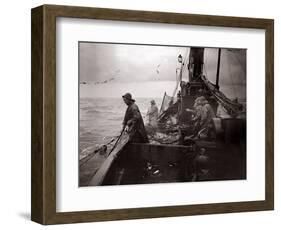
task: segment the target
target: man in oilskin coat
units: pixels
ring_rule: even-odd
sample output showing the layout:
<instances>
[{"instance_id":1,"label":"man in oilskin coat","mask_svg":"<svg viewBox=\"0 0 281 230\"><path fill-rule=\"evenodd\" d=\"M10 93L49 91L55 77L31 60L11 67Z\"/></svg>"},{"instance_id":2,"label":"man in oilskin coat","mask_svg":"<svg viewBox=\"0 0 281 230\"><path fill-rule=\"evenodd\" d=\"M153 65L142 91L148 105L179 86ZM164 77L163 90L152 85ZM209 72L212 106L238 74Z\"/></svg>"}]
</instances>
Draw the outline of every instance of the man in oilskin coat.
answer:
<instances>
[{"instance_id":1,"label":"man in oilskin coat","mask_svg":"<svg viewBox=\"0 0 281 230\"><path fill-rule=\"evenodd\" d=\"M126 93L126 94L122 96L123 98L124 103L128 106L125 115L123 122L123 128L124 130L127 126L127 132L129 133L130 137L130 141L136 143L148 143L149 141L147 135L142 117L138 107L135 103L135 101L130 93Z\"/></svg>"}]
</instances>

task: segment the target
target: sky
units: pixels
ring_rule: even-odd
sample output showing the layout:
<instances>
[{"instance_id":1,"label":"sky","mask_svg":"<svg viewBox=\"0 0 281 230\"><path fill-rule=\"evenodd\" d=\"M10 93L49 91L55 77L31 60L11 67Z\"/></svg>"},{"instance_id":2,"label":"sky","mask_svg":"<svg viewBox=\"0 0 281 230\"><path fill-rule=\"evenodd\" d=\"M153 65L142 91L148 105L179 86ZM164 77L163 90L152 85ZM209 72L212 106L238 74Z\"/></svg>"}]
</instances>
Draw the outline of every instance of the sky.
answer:
<instances>
[{"instance_id":1,"label":"sky","mask_svg":"<svg viewBox=\"0 0 281 230\"><path fill-rule=\"evenodd\" d=\"M79 67L80 89L80 97L119 97L127 92L131 92L135 98L140 97L162 97L165 91L170 95L173 93L178 75L175 71L180 68L180 63L178 63L178 55L180 54L188 61L189 47L181 47L146 45L114 44L79 42ZM232 97L240 97L245 98L246 70L246 50L242 51L238 50L222 49L220 75L220 85L222 90L225 89L225 93ZM211 82L215 82L218 52L218 48L204 48L204 64L205 68L204 73ZM187 76L188 70L184 72L183 80L187 80Z\"/></svg>"}]
</instances>

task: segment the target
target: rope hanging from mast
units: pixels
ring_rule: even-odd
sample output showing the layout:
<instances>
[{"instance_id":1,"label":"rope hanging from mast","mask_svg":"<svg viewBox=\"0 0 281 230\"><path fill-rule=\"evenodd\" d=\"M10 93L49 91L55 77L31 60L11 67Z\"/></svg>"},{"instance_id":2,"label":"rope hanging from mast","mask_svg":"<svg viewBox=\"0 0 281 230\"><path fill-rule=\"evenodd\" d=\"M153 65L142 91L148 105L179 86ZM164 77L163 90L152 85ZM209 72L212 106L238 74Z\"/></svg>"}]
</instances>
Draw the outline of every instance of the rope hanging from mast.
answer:
<instances>
[{"instance_id":1,"label":"rope hanging from mast","mask_svg":"<svg viewBox=\"0 0 281 230\"><path fill-rule=\"evenodd\" d=\"M233 101L228 98L220 91L209 81L207 79L205 76L202 76L201 78L205 84L206 86L217 101L226 109L230 116L235 117L241 113L244 112L243 109L243 105L240 104L240 103Z\"/></svg>"}]
</instances>

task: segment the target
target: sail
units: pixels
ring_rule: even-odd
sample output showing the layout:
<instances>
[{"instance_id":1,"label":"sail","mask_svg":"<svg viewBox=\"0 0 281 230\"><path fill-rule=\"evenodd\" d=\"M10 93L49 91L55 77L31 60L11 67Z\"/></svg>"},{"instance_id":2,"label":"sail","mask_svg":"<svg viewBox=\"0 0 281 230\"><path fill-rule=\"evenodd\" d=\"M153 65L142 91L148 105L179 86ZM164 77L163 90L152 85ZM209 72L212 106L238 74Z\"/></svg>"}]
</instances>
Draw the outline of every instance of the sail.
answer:
<instances>
[{"instance_id":1,"label":"sail","mask_svg":"<svg viewBox=\"0 0 281 230\"><path fill-rule=\"evenodd\" d=\"M169 96L165 91L163 98L161 106L159 113L159 115L160 115L169 108L169 106L173 101L173 97Z\"/></svg>"}]
</instances>

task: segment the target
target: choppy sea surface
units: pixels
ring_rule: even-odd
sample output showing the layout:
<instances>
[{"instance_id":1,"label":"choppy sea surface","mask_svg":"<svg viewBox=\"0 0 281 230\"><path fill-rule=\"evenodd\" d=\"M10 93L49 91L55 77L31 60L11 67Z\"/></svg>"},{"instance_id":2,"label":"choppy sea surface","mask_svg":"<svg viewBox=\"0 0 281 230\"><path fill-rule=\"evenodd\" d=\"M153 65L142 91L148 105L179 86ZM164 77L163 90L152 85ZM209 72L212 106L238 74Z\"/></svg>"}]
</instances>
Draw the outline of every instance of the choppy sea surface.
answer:
<instances>
[{"instance_id":1,"label":"choppy sea surface","mask_svg":"<svg viewBox=\"0 0 281 230\"><path fill-rule=\"evenodd\" d=\"M80 159L87 155L94 148L100 145L108 143L114 137L119 135L122 128L122 124L125 113L127 107L123 102L122 98L80 98L80 125L79 145L79 149ZM158 107L160 109L162 100L161 98L135 98L136 102L135 102L138 106L145 122L146 122L146 115L147 111L150 106L150 101L153 99L155 100Z\"/></svg>"}]
</instances>

